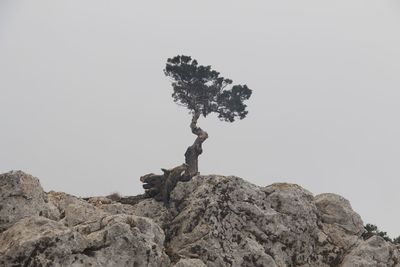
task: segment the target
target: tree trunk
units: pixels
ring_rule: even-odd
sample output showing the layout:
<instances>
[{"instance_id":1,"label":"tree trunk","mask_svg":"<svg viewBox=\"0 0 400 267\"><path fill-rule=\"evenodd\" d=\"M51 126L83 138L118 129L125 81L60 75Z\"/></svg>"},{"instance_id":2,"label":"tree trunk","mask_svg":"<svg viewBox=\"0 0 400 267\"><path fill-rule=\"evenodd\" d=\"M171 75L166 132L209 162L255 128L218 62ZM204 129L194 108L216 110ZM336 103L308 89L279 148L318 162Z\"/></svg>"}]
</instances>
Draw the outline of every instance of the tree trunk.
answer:
<instances>
[{"instance_id":1,"label":"tree trunk","mask_svg":"<svg viewBox=\"0 0 400 267\"><path fill-rule=\"evenodd\" d=\"M143 188L145 189L145 193L142 198L150 197L153 198L157 201L163 201L165 205L168 205L170 197L170 194L175 187L179 181L184 181L185 175L187 168L187 164L183 164L178 166L171 169L160 169L163 171L163 175L159 175L152 173L147 174L140 177L140 180L143 184Z\"/></svg>"},{"instance_id":2,"label":"tree trunk","mask_svg":"<svg viewBox=\"0 0 400 267\"><path fill-rule=\"evenodd\" d=\"M188 147L185 153L185 162L188 166L187 170L186 171L185 176L189 179L198 174L199 174L198 169L198 158L199 156L202 152L202 143L208 138L208 134L199 127L197 127L197 122L200 116L200 112L199 111L195 111L193 115L190 127L193 134L197 135L197 137L192 145Z\"/></svg>"}]
</instances>

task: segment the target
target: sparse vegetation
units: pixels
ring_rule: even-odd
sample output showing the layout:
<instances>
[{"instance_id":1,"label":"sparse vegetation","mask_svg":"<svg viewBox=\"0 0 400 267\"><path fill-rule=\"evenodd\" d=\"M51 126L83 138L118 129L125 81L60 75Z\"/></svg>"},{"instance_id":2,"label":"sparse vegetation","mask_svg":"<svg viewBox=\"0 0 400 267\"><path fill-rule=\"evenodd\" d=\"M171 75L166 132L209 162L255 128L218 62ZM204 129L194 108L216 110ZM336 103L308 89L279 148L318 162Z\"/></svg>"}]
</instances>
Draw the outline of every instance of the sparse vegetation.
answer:
<instances>
[{"instance_id":1,"label":"sparse vegetation","mask_svg":"<svg viewBox=\"0 0 400 267\"><path fill-rule=\"evenodd\" d=\"M362 236L364 240L366 240L375 235L378 236L382 237L385 240L395 244L400 244L400 236L397 237L393 239L388 236L387 233L387 232L379 230L379 229L376 225L367 223L364 227L365 231Z\"/></svg>"}]
</instances>

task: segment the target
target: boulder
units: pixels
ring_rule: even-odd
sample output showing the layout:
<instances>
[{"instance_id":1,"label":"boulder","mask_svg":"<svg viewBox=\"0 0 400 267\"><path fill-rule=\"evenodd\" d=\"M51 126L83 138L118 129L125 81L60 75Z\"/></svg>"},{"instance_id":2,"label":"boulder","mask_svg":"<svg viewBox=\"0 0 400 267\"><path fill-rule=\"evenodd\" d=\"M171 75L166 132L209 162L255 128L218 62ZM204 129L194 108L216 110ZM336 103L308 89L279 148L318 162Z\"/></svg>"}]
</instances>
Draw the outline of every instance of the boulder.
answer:
<instances>
[{"instance_id":1,"label":"boulder","mask_svg":"<svg viewBox=\"0 0 400 267\"><path fill-rule=\"evenodd\" d=\"M97 202L94 206L88 201L63 193L51 192L46 194L41 187L37 179L22 172L10 172L0 176L0 192L2 208L0 212L3 231L0 235L0 266L142 266L170 266L170 259L165 253L164 243L165 237L163 230L154 222L150 219L133 215L107 211L102 209ZM105 200L109 205L116 204Z\"/></svg>"},{"instance_id":2,"label":"boulder","mask_svg":"<svg viewBox=\"0 0 400 267\"><path fill-rule=\"evenodd\" d=\"M333 243L347 250L356 244L364 231L363 221L357 213L353 211L349 201L338 195L330 193L326 193L315 196L315 203L319 211L324 233L328 235Z\"/></svg>"},{"instance_id":3,"label":"boulder","mask_svg":"<svg viewBox=\"0 0 400 267\"><path fill-rule=\"evenodd\" d=\"M373 236L365 241L359 242L357 246L351 250L349 254L345 257L341 266L344 267L388 267L386 266L400 267L400 253L399 249L383 239L382 237L377 236Z\"/></svg>"},{"instance_id":4,"label":"boulder","mask_svg":"<svg viewBox=\"0 0 400 267\"><path fill-rule=\"evenodd\" d=\"M11 172L0 174L0 232L6 230L16 222L26 217L33 216L43 216L52 219L57 219L59 216L59 212L56 207L48 203L48 199L40 184L38 179L21 171L11 171Z\"/></svg>"}]
</instances>

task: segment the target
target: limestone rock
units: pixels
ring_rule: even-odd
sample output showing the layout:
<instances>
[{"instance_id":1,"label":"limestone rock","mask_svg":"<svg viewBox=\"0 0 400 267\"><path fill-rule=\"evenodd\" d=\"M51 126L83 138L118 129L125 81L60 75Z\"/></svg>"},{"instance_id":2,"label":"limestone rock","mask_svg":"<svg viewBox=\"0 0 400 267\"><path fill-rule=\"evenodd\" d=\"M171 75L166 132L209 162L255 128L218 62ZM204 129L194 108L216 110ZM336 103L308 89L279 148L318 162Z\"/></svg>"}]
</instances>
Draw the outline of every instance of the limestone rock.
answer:
<instances>
[{"instance_id":1,"label":"limestone rock","mask_svg":"<svg viewBox=\"0 0 400 267\"><path fill-rule=\"evenodd\" d=\"M163 226L166 233L166 246L172 262L179 262L179 259L197 258L209 266L341 266L347 256L357 247L371 241L362 239L363 223L359 215L353 211L349 202L340 196L332 194L322 194L315 197L308 191L297 185L284 183L275 184L265 187L258 187L236 177L210 176L198 176L186 183L179 183L171 195L171 204L168 209L170 221ZM398 251L393 244L385 242L392 252L383 256L389 263L399 261ZM155 202L148 201L147 210L156 210Z\"/></svg>"},{"instance_id":2,"label":"limestone rock","mask_svg":"<svg viewBox=\"0 0 400 267\"><path fill-rule=\"evenodd\" d=\"M179 182L171 193L169 205L145 197L96 197L84 199L60 192L45 193L36 178L22 172L9 172L0 176L0 266L164 266L168 267L245 266L282 267L286 266L317 267L383 266L400 267L400 253L398 247L376 236L362 240L363 222L347 200L335 194L322 194L315 197L308 191L295 184L280 183L261 188L234 176L227 177L215 175L195 177L187 182Z\"/></svg>"},{"instance_id":3,"label":"limestone rock","mask_svg":"<svg viewBox=\"0 0 400 267\"><path fill-rule=\"evenodd\" d=\"M323 230L331 239L333 243L347 250L349 248L355 245L364 231L363 223L360 216L353 211L349 201L338 195L329 193L326 193L315 196L315 203L320 212Z\"/></svg>"},{"instance_id":4,"label":"limestone rock","mask_svg":"<svg viewBox=\"0 0 400 267\"><path fill-rule=\"evenodd\" d=\"M93 222L89 224L97 224L97 228L91 227L85 228L84 224L77 228L68 228L61 223L42 217L29 217L21 220L11 227L0 236L0 266L7 266L124 266L165 266L169 265L169 259L163 252L163 246L164 236L161 229L148 219L134 216L123 215L107 216L100 222Z\"/></svg>"},{"instance_id":5,"label":"limestone rock","mask_svg":"<svg viewBox=\"0 0 400 267\"><path fill-rule=\"evenodd\" d=\"M206 266L201 260L197 259L181 259L182 260L178 260L180 261L173 266L176 267L206 267Z\"/></svg>"},{"instance_id":6,"label":"limestone rock","mask_svg":"<svg viewBox=\"0 0 400 267\"><path fill-rule=\"evenodd\" d=\"M325 264L315 249L318 236L317 211L311 194L299 186L287 184L277 184L263 189L236 177L210 176L199 176L193 178L189 183L179 183L171 196L172 203L177 203L173 210L174 218L166 230L168 246L174 250L174 254L186 258L195 257L200 259L208 266L290 266L310 264L323 266Z\"/></svg>"},{"instance_id":7,"label":"limestone rock","mask_svg":"<svg viewBox=\"0 0 400 267\"><path fill-rule=\"evenodd\" d=\"M373 236L364 242L360 242L343 260L342 267L385 267L387 266L400 267L400 251L396 247L385 241L382 237L377 236Z\"/></svg>"},{"instance_id":8,"label":"limestone rock","mask_svg":"<svg viewBox=\"0 0 400 267\"><path fill-rule=\"evenodd\" d=\"M59 214L58 210L53 206L48 203L48 199L40 184L38 179L21 171L12 171L0 175L0 232L4 231L14 223L23 218L31 216L44 216L48 218L54 219L58 218Z\"/></svg>"},{"instance_id":9,"label":"limestone rock","mask_svg":"<svg viewBox=\"0 0 400 267\"><path fill-rule=\"evenodd\" d=\"M43 191L37 179L22 172L11 172L0 176L0 195L6 208L0 210L5 231L0 234L0 266L141 266L170 266L170 261L165 252L164 245L165 235L161 228L150 219L127 214L112 214L79 198L63 193L50 192L47 196ZM44 210L53 211L54 215L45 217L48 213L40 212Z\"/></svg>"},{"instance_id":10,"label":"limestone rock","mask_svg":"<svg viewBox=\"0 0 400 267\"><path fill-rule=\"evenodd\" d=\"M167 207L161 202L156 201L153 199L146 199L134 206L133 213L134 214L138 216L146 217L150 218L157 223L162 227L163 227L170 222L172 214L171 213Z\"/></svg>"}]
</instances>

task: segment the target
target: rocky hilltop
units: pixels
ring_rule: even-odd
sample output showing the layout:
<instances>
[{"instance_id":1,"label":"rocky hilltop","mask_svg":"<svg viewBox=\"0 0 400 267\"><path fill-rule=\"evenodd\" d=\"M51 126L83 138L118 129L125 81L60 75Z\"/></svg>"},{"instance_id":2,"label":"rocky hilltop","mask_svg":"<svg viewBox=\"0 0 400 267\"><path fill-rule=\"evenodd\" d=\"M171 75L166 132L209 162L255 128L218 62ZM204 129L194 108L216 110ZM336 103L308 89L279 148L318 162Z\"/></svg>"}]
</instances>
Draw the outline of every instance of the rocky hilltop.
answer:
<instances>
[{"instance_id":1,"label":"rocky hilltop","mask_svg":"<svg viewBox=\"0 0 400 267\"><path fill-rule=\"evenodd\" d=\"M360 216L352 210L350 203L342 197L334 194L321 194L316 196L297 185L284 183L261 187L252 184L238 177L211 176L197 176L188 182L179 182L171 194L169 206L151 199L132 198L131 202L116 196L83 199L60 192L44 192L37 178L19 171L13 171L0 175L0 266L173 266L177 267L224 266L338 266L346 267L363 266L400 266L400 248L377 236L364 240L361 236L364 230Z\"/></svg>"}]
</instances>

